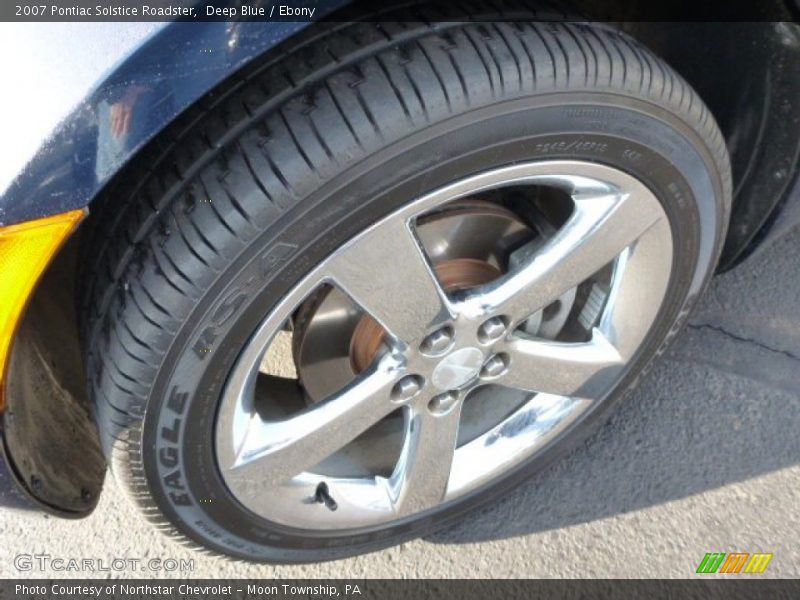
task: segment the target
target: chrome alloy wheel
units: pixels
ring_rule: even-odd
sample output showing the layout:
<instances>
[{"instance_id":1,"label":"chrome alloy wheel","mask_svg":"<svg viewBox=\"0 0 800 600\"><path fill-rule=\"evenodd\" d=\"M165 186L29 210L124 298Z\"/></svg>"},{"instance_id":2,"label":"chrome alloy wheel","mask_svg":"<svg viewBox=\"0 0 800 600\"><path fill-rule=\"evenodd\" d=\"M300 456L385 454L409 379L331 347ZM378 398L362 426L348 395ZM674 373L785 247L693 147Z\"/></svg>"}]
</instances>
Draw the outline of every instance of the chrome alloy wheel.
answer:
<instances>
[{"instance_id":1,"label":"chrome alloy wheel","mask_svg":"<svg viewBox=\"0 0 800 600\"><path fill-rule=\"evenodd\" d=\"M530 458L606 398L645 339L659 311L669 283L673 256L671 226L661 204L643 183L615 168L579 161L541 161L499 168L464 179L413 201L362 232L316 266L269 314L244 348L226 384L214 434L218 466L229 491L245 508L270 521L298 529L325 531L372 528L417 515L485 486ZM319 288L335 288L360 311L357 321L374 320L376 347L353 366L350 377L315 399L306 391L302 408L282 413L265 407L258 386L261 362L276 337L297 320L298 310ZM568 207L564 219L512 248L498 262L497 275L467 286L447 287L433 257L437 249L422 242L421 224L430 215L463 199L527 188L556 190ZM345 457L338 464L351 462L357 451L369 455L391 445L397 439L397 452L387 468L352 470L331 467L331 456ZM541 336L542 315L566 298L572 299L557 333ZM495 415L478 428L465 423L466 413ZM571 328L586 335L563 334Z\"/></svg>"}]
</instances>

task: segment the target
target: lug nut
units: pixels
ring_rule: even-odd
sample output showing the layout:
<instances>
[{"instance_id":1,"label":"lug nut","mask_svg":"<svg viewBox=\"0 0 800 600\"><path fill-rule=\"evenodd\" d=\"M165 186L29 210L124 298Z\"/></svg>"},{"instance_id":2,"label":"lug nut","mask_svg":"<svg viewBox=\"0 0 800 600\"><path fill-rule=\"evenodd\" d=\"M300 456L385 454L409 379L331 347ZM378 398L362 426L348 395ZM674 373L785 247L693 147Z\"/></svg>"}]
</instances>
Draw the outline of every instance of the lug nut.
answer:
<instances>
[{"instance_id":1,"label":"lug nut","mask_svg":"<svg viewBox=\"0 0 800 600\"><path fill-rule=\"evenodd\" d=\"M420 350L425 354L436 355L441 353L449 348L453 340L453 330L449 327L444 327L429 335L424 339L420 346Z\"/></svg>"},{"instance_id":2,"label":"lug nut","mask_svg":"<svg viewBox=\"0 0 800 600\"><path fill-rule=\"evenodd\" d=\"M436 415L440 415L449 411L458 401L458 391L449 391L438 395L431 399L428 405L428 408L430 412Z\"/></svg>"},{"instance_id":3,"label":"lug nut","mask_svg":"<svg viewBox=\"0 0 800 600\"><path fill-rule=\"evenodd\" d=\"M422 378L416 375L410 375L404 377L396 383L392 390L391 395L392 400L399 402L408 400L415 396L421 389L423 383Z\"/></svg>"},{"instance_id":4,"label":"lug nut","mask_svg":"<svg viewBox=\"0 0 800 600\"><path fill-rule=\"evenodd\" d=\"M502 354L497 354L490 357L484 365L481 370L480 376L484 378L493 378L500 375L506 371L508 364L508 360L506 356Z\"/></svg>"},{"instance_id":5,"label":"lug nut","mask_svg":"<svg viewBox=\"0 0 800 600\"><path fill-rule=\"evenodd\" d=\"M484 322L481 326L478 333L480 341L489 342L499 339L505 332L507 328L506 321L501 317L493 317Z\"/></svg>"}]
</instances>

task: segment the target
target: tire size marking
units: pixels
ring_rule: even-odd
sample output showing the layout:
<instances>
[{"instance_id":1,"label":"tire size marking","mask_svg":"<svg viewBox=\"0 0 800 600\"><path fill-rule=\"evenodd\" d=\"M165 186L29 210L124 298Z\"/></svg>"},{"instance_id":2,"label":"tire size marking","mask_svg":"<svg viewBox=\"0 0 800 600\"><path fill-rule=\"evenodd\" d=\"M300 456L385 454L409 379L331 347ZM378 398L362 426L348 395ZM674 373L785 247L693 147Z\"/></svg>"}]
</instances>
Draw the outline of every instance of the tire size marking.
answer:
<instances>
[{"instance_id":1,"label":"tire size marking","mask_svg":"<svg viewBox=\"0 0 800 600\"><path fill-rule=\"evenodd\" d=\"M534 147L534 151L538 154L577 152L586 152L598 154L603 154L607 152L609 146L605 143L586 140L581 140L565 141L561 141L544 143L537 143Z\"/></svg>"}]
</instances>

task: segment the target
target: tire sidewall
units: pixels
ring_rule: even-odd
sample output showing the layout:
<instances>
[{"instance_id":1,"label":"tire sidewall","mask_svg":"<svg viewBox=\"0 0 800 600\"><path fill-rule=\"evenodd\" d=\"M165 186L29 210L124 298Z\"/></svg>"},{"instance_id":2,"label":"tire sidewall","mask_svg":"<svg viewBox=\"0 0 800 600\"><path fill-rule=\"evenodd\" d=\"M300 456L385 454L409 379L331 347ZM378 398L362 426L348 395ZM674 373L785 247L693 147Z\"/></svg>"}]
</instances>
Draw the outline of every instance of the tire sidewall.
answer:
<instances>
[{"instance_id":1,"label":"tire sidewall","mask_svg":"<svg viewBox=\"0 0 800 600\"><path fill-rule=\"evenodd\" d=\"M287 211L232 262L181 327L161 365L149 397L139 441L147 488L160 508L183 534L219 551L252 560L300 562L338 558L388 546L425 533L490 500L560 456L591 433L611 406L626 395L652 358L660 354L682 324L706 282L719 252L727 209L720 177L702 140L683 120L661 107L621 95L588 92L554 94L499 103L448 119L391 145L329 181ZM644 182L662 203L673 230L674 258L668 293L652 330L613 393L544 449L500 480L431 512L388 528L323 534L300 532L261 519L240 505L227 490L217 470L214 455L214 423L225 381L243 346L273 306L317 263L366 227L411 200L451 182L479 172L519 162L558 159L586 160L616 167Z\"/></svg>"}]
</instances>

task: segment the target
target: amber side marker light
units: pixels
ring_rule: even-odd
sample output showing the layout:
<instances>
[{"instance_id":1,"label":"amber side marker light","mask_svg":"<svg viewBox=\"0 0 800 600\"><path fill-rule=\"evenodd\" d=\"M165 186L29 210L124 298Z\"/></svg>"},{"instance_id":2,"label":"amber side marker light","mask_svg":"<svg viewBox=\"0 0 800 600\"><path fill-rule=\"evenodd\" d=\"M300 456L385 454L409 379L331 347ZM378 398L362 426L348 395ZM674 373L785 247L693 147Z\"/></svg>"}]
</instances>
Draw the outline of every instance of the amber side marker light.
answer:
<instances>
[{"instance_id":1,"label":"amber side marker light","mask_svg":"<svg viewBox=\"0 0 800 600\"><path fill-rule=\"evenodd\" d=\"M74 230L87 211L81 209L23 223L0 228L0 414L5 406L4 390L5 386L5 372L12 342L17 326L24 312L25 307L38 280L62 244Z\"/></svg>"}]
</instances>

